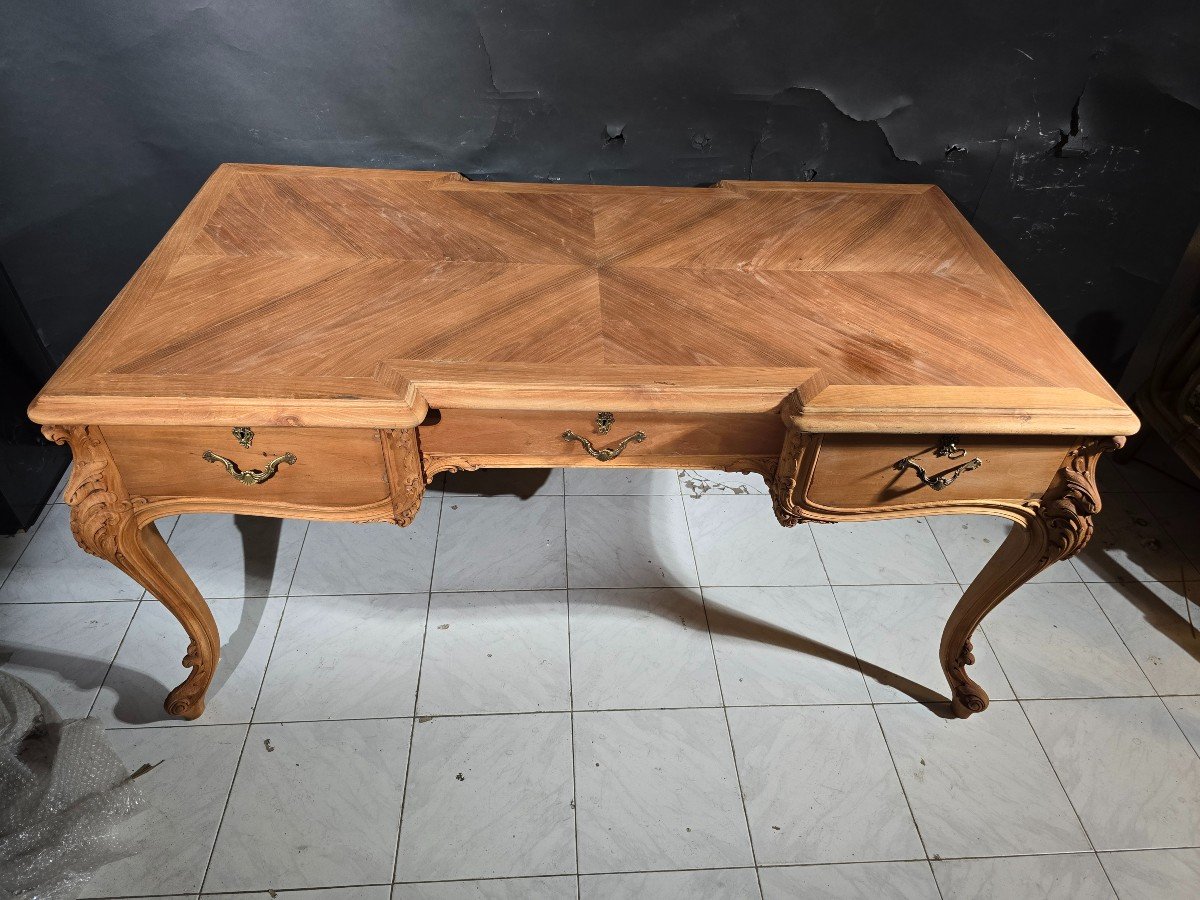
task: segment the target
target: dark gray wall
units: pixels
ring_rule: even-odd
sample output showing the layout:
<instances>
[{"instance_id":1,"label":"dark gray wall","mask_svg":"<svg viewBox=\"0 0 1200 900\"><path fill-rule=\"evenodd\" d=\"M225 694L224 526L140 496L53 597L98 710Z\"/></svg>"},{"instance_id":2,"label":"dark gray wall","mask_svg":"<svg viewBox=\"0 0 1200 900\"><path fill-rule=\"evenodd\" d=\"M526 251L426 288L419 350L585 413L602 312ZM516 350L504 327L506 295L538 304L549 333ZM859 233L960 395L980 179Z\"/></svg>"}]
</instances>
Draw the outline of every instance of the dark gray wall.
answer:
<instances>
[{"instance_id":1,"label":"dark gray wall","mask_svg":"<svg viewBox=\"0 0 1200 900\"><path fill-rule=\"evenodd\" d=\"M694 3L647 0L470 2L466 0L302 2L58 2L3 0L0 58L0 260L53 359L61 360L135 269L213 167L226 160L458 170L474 178L688 185L731 178L933 182L941 185L1072 337L1110 378L1118 374L1200 216L1200 18L1191 2L1045 2L961 3L776 0Z\"/></svg>"}]
</instances>

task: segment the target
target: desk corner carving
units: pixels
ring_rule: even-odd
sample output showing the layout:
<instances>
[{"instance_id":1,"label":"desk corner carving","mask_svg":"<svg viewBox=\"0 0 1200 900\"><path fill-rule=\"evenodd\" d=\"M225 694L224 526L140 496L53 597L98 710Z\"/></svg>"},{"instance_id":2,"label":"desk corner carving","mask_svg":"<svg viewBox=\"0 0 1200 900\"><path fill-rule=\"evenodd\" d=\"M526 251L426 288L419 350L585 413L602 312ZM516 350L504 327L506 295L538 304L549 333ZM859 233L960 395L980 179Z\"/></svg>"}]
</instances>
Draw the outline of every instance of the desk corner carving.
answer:
<instances>
[{"instance_id":1,"label":"desk corner carving","mask_svg":"<svg viewBox=\"0 0 1200 900\"><path fill-rule=\"evenodd\" d=\"M85 425L48 425L43 427L43 434L54 443L70 445L73 456L73 469L64 493L64 500L71 508L71 531L78 545L88 553L123 567L127 564L121 545L120 534L135 507L146 504L146 498L127 496L99 428Z\"/></svg>"},{"instance_id":2,"label":"desk corner carving","mask_svg":"<svg viewBox=\"0 0 1200 900\"><path fill-rule=\"evenodd\" d=\"M768 477L765 473L776 519L785 527L792 527L803 522L824 522L830 520L805 512L796 494L811 473L812 459L815 446L814 437L788 428L778 463Z\"/></svg>"},{"instance_id":3,"label":"desk corner carving","mask_svg":"<svg viewBox=\"0 0 1200 900\"><path fill-rule=\"evenodd\" d=\"M422 502L426 481L425 473L423 469L418 436L415 428L387 430L382 437L385 463L390 490L393 523L403 527L412 523Z\"/></svg>"},{"instance_id":4,"label":"desk corner carving","mask_svg":"<svg viewBox=\"0 0 1200 900\"><path fill-rule=\"evenodd\" d=\"M1087 440L1070 452L1055 482L1036 505L1037 514L1044 524L1048 539L1042 568L1075 555L1087 545L1093 533L1093 516L1101 511L1101 498L1096 482L1096 467L1103 453L1114 451L1124 445L1125 437L1107 437Z\"/></svg>"}]
</instances>

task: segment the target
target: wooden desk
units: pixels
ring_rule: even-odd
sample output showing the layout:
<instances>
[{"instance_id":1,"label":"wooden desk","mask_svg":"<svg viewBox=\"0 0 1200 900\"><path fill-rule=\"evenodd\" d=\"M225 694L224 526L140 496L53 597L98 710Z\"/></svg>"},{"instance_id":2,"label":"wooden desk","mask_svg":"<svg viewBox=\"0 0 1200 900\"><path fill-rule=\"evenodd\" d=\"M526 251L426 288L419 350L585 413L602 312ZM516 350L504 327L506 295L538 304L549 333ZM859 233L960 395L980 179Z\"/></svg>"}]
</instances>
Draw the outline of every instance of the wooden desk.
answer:
<instances>
[{"instance_id":1,"label":"wooden desk","mask_svg":"<svg viewBox=\"0 0 1200 900\"><path fill-rule=\"evenodd\" d=\"M972 512L1002 516L1017 526L967 591L945 625L940 656L959 716L985 709L988 695L968 676L972 633L987 612L1032 575L1084 546L1100 503L1095 481L1097 459L1138 428L1138 420L934 186L732 182L696 189L471 183L457 174L230 165L220 167L29 409L48 437L71 446L76 464L65 495L81 547L119 566L174 612L192 640L182 663L192 672L166 699L169 714L199 717L221 646L209 608L152 523L164 515L217 511L281 517L411 523L429 479L444 470L527 466L694 467L759 472L767 481L782 525Z\"/></svg>"}]
</instances>

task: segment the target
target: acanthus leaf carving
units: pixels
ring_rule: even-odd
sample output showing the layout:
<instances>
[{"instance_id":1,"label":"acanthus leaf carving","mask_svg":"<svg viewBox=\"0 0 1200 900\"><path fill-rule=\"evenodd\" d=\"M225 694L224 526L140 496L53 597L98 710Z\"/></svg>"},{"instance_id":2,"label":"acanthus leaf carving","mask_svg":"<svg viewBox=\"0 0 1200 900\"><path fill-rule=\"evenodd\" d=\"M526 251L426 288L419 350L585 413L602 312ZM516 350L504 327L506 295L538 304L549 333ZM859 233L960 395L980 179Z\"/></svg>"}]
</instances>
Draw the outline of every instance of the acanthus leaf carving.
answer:
<instances>
[{"instance_id":1,"label":"acanthus leaf carving","mask_svg":"<svg viewBox=\"0 0 1200 900\"><path fill-rule=\"evenodd\" d=\"M382 433L385 464L388 478L392 508L392 521L402 527L411 524L421 504L426 483L416 428L388 430Z\"/></svg>"},{"instance_id":2,"label":"acanthus leaf carving","mask_svg":"<svg viewBox=\"0 0 1200 900\"><path fill-rule=\"evenodd\" d=\"M1092 439L1071 451L1054 484L1039 501L1030 502L1047 529L1048 539L1042 567L1075 555L1087 545L1093 533L1093 517L1101 511L1101 500L1095 477L1097 463L1104 453L1117 450L1124 444L1124 437Z\"/></svg>"},{"instance_id":3,"label":"acanthus leaf carving","mask_svg":"<svg viewBox=\"0 0 1200 900\"><path fill-rule=\"evenodd\" d=\"M483 464L478 460L463 456L440 455L423 455L423 461L426 484L430 483L437 474L444 472L452 473L472 471L477 471Z\"/></svg>"},{"instance_id":4,"label":"acanthus leaf carving","mask_svg":"<svg viewBox=\"0 0 1200 900\"><path fill-rule=\"evenodd\" d=\"M122 568L127 566L119 541L119 532L134 507L146 503L144 498L130 497L126 494L109 455L107 447L98 429L93 426L67 426L47 425L41 430L48 439L58 444L70 444L74 459L72 472L64 492L64 500L71 508L71 528L77 544L88 553L112 562Z\"/></svg>"}]
</instances>

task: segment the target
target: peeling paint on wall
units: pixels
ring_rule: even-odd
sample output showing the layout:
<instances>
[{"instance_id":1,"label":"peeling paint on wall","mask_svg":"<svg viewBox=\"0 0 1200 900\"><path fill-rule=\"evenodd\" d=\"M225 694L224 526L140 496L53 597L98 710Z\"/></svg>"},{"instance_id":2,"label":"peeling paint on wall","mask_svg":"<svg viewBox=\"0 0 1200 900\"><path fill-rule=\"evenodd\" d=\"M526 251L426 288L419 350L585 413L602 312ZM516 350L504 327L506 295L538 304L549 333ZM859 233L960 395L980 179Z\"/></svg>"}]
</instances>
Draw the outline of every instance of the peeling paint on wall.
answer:
<instances>
[{"instance_id":1,"label":"peeling paint on wall","mask_svg":"<svg viewBox=\"0 0 1200 900\"><path fill-rule=\"evenodd\" d=\"M705 185L724 178L928 182L940 185L1055 318L1109 376L1117 376L1200 217L1200 20L1191 2L1069 5L1022 2L948 7L902 0L885 4L834 2L493 2L271 2L267 0L109 3L12 1L0 42L0 96L6 116L0 135L0 259L54 357L61 359L115 294L212 169L224 161L452 169L480 179Z\"/></svg>"}]
</instances>

